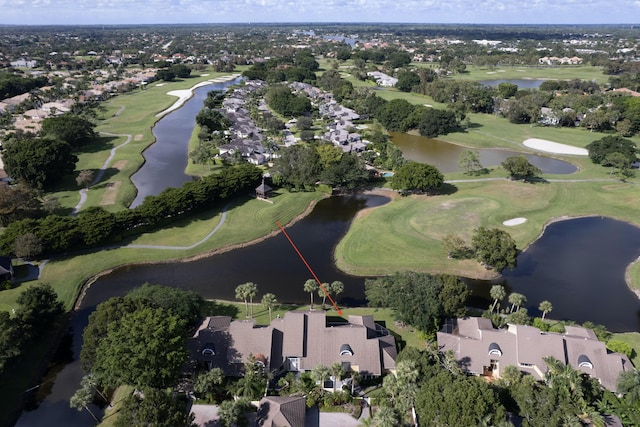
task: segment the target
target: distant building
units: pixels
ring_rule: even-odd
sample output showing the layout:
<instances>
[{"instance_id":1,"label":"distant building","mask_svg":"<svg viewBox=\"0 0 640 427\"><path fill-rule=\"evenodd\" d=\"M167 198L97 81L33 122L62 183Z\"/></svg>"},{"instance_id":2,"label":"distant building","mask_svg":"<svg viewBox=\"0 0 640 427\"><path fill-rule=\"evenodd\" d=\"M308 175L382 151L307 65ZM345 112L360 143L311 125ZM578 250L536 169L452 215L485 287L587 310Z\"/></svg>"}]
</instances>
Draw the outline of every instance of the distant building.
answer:
<instances>
[{"instance_id":1,"label":"distant building","mask_svg":"<svg viewBox=\"0 0 640 427\"><path fill-rule=\"evenodd\" d=\"M470 317L456 320L437 335L438 349L443 352L452 351L464 371L473 374L499 378L505 367L510 365L518 368L521 372L532 375L536 380L543 380L548 368L543 358L551 356L581 372L586 373L599 381L604 388L615 392L618 377L621 372L635 369L626 355L608 352L604 343L598 340L592 329L566 325L564 334L542 332L541 330L532 326L509 324L506 329L495 329L490 320L485 318Z\"/></svg>"}]
</instances>

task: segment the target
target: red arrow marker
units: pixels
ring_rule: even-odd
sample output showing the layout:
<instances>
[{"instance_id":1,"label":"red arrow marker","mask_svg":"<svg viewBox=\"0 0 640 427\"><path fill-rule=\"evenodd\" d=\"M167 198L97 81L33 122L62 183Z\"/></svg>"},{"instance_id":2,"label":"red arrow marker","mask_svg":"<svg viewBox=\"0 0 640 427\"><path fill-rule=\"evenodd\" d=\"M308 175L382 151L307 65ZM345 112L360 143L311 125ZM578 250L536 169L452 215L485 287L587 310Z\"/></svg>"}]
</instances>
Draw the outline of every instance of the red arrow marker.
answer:
<instances>
[{"instance_id":1,"label":"red arrow marker","mask_svg":"<svg viewBox=\"0 0 640 427\"><path fill-rule=\"evenodd\" d=\"M338 315L342 315L342 311L337 305L327 291L323 285L304 257L294 243L287 233L284 228L279 221L275 221L287 239L301 259L314 278L317 282L320 287L332 304L336 310Z\"/></svg>"}]
</instances>

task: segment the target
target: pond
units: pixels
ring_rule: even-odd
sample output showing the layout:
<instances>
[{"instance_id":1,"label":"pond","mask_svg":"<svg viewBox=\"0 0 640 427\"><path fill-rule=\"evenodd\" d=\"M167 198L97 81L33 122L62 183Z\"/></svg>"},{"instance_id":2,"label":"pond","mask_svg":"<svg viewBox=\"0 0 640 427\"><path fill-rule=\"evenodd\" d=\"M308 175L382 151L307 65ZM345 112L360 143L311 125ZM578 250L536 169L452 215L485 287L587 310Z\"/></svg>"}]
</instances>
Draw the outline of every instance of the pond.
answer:
<instances>
[{"instance_id":1,"label":"pond","mask_svg":"<svg viewBox=\"0 0 640 427\"><path fill-rule=\"evenodd\" d=\"M549 225L543 236L518 258L518 268L503 275L507 289L525 294L530 315L538 315L537 306L541 300L550 300L554 307L549 318L599 322L615 332L640 330L640 301L628 288L624 280L625 267L640 255L640 229L619 221L598 217L562 221ZM248 281L255 282L259 288L258 299L263 293L273 292L280 302L309 303L309 294L303 291L303 282L312 277L284 236L279 234L257 244L195 261L124 267L100 278L89 289L71 323L73 338L72 348L76 359L58 374L51 392L36 411L24 412L18 426L50 425L42 420L56 420L56 425L90 426L92 421L88 414L69 408L68 400L77 388L82 374L77 357L81 344L81 335L89 315L97 304L111 297L123 295L129 290L146 282L180 287L198 292L206 298L235 299L235 286ZM359 210L386 203L388 198L358 195L328 198L320 202L309 216L286 230L323 283L341 279L345 284L345 292L337 299L339 305L360 305L364 303L364 278L349 276L336 269L333 259L333 249ZM489 306L489 290L493 282L467 280L476 301L483 308Z\"/></svg>"},{"instance_id":2,"label":"pond","mask_svg":"<svg viewBox=\"0 0 640 427\"><path fill-rule=\"evenodd\" d=\"M546 80L542 79L488 79L479 81L479 83L492 87L497 87L501 83L510 83L518 85L518 89L536 89Z\"/></svg>"},{"instance_id":3,"label":"pond","mask_svg":"<svg viewBox=\"0 0 640 427\"><path fill-rule=\"evenodd\" d=\"M193 96L180 108L168 114L156 123L152 130L156 141L143 152L145 163L132 175L131 179L137 190L137 195L131 205L132 208L141 204L145 197L158 195L165 189L171 187L180 187L184 182L191 181L193 177L184 173L188 160L188 144L195 125L195 117L201 109L208 92L215 90L223 90L234 84L238 83L241 79L237 79L223 83L215 83L197 88L193 92Z\"/></svg>"},{"instance_id":4,"label":"pond","mask_svg":"<svg viewBox=\"0 0 640 427\"><path fill-rule=\"evenodd\" d=\"M395 133L390 133L392 142L401 150L405 159L418 162L431 164L444 173L450 173L460 171L458 160L461 153L469 148L435 139L403 133ZM473 149L479 152L481 164L485 167L497 166L510 156L524 155L534 165L541 169L543 173L558 174L569 174L574 173L579 169L574 165L568 162L548 157L502 149Z\"/></svg>"}]
</instances>

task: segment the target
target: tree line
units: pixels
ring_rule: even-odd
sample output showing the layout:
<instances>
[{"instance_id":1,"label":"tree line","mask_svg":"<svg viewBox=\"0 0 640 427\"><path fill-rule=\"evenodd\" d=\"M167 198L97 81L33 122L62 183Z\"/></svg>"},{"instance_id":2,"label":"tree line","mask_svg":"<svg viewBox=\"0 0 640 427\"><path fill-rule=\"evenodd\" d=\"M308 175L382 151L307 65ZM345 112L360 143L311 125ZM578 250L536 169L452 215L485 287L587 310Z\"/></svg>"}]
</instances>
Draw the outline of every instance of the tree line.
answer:
<instances>
[{"instance_id":1,"label":"tree line","mask_svg":"<svg viewBox=\"0 0 640 427\"><path fill-rule=\"evenodd\" d=\"M258 184L262 174L261 169L249 164L242 164L235 167L226 168L218 174L208 176L198 180L185 183L181 188L168 188L157 196L149 196L136 208L113 213L99 207L92 207L82 212L76 217L56 215L49 215L43 218L27 218L10 223L0 237L0 252L14 254L18 252L28 257L37 255L58 253L117 242L126 237L139 234L173 222L180 218L214 206L220 206L221 202L252 189ZM33 237L27 241L32 247L19 247L25 236Z\"/></svg>"}]
</instances>

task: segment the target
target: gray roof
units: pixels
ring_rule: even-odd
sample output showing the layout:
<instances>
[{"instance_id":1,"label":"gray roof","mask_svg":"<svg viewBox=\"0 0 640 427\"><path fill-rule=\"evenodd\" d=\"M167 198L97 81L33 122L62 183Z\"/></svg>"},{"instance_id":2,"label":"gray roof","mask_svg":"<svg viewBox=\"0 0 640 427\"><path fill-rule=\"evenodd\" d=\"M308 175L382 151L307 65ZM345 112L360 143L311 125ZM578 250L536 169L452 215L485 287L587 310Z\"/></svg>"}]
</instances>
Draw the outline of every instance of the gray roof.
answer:
<instances>
[{"instance_id":1,"label":"gray roof","mask_svg":"<svg viewBox=\"0 0 640 427\"><path fill-rule=\"evenodd\" d=\"M300 397L268 396L260 400L257 418L257 425L268 427L304 427L305 423L306 405L306 397Z\"/></svg>"},{"instance_id":2,"label":"gray roof","mask_svg":"<svg viewBox=\"0 0 640 427\"><path fill-rule=\"evenodd\" d=\"M509 324L507 329L494 329L489 319L473 318L456 319L456 324L452 333L438 332L437 337L439 349L444 352L451 350L465 371L475 374L480 374L494 361L498 362L498 370L493 372L499 376L504 367L510 365L518 367L521 371L533 375L537 380L542 380L547 370L547 366L543 358L551 356L566 364L599 380L602 386L610 390L615 390L617 378L620 372L634 369L626 355L608 352L604 343L599 341L591 329L567 325L565 334L547 333L531 326ZM501 355L495 351L489 354L492 349L501 351Z\"/></svg>"},{"instance_id":3,"label":"gray roof","mask_svg":"<svg viewBox=\"0 0 640 427\"><path fill-rule=\"evenodd\" d=\"M209 363L213 366L222 368L227 375L239 375L243 366L250 354L264 356L266 369L273 370L282 367L288 357L299 358L299 366L301 370L311 370L318 365L330 366L336 363L347 364L364 375L380 376L384 371L394 369L397 353L395 339L387 330L374 323L372 316L349 316L349 321L345 323L327 325L325 313L321 311L289 312L282 318L274 319L269 326L257 327L254 320L233 321L227 316L218 316L207 318L193 336L189 343L193 360ZM202 354L205 349L212 349L215 354Z\"/></svg>"}]
</instances>

